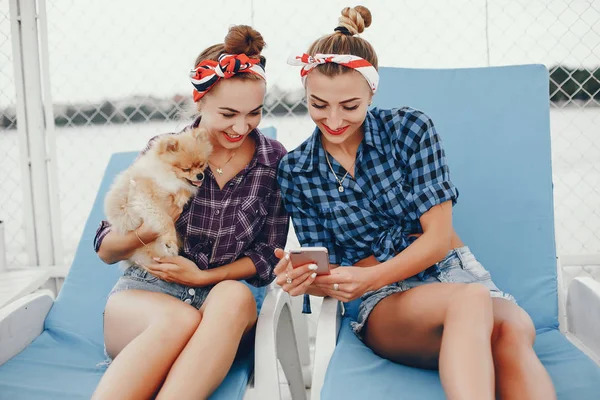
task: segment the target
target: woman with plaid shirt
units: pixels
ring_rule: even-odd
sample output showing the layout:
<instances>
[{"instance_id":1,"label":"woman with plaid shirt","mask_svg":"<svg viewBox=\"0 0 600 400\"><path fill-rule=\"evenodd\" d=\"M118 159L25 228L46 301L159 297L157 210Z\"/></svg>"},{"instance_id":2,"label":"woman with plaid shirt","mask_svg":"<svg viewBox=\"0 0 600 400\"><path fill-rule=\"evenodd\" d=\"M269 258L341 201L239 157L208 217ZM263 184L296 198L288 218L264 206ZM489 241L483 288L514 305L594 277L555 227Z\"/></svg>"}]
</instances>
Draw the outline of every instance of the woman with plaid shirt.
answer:
<instances>
[{"instance_id":1,"label":"woman with plaid shirt","mask_svg":"<svg viewBox=\"0 0 600 400\"><path fill-rule=\"evenodd\" d=\"M277 283L293 296L305 293L348 301L362 297L358 318L352 325L357 336L376 353L395 362L422 368L439 368L442 384L449 399L494 399L496 391L502 398L555 399L552 381L532 348L536 331L528 314L517 305L513 297L497 288L489 274L460 239L452 226L452 207L458 198L458 192L451 180L442 143L432 120L423 113L408 107L386 110L368 107L378 84L377 56L369 43L356 35L371 24L371 14L365 7L344 8L335 32L313 42L307 53L290 59L290 64L300 65L310 114L317 126L309 139L283 158L278 169L278 179L287 209L291 215L300 244L327 247L333 268L330 275L317 277L311 264L292 268L284 251L277 251L282 259L276 268Z\"/></svg>"},{"instance_id":2,"label":"woman with plaid shirt","mask_svg":"<svg viewBox=\"0 0 600 400\"><path fill-rule=\"evenodd\" d=\"M104 334L107 357L114 358L94 394L95 399L134 398L207 399L225 377L238 351L245 351L253 342L253 328L257 319L256 303L250 288L238 280L246 280L254 286L267 286L274 278L273 269L277 261L273 250L285 246L289 218L284 208L276 179L276 168L285 151L280 143L262 135L256 128L260 122L265 91L264 57L260 55L264 42L260 33L247 26L233 26L222 44L211 46L200 54L190 75L194 90L194 100L201 115L189 129L199 126L208 130L213 149L202 185L184 208L171 211L182 245L179 256L161 258L155 264L129 267L110 293L105 310ZM158 235L143 224L134 231L122 236L112 232L108 223L102 222L95 239L95 248L102 260L111 264L128 258L134 250L155 240Z\"/></svg>"}]
</instances>

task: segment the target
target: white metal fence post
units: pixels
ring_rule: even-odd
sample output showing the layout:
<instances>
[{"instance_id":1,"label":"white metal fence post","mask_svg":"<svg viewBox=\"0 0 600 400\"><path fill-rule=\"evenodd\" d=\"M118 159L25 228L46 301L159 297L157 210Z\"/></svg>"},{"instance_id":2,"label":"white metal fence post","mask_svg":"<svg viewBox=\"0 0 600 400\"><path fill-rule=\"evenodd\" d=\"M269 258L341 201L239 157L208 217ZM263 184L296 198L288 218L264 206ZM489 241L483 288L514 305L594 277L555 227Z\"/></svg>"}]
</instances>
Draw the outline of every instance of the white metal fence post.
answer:
<instances>
[{"instance_id":1,"label":"white metal fence post","mask_svg":"<svg viewBox=\"0 0 600 400\"><path fill-rule=\"evenodd\" d=\"M52 201L49 178L48 163L51 158L47 150L44 102L48 95L44 96L42 78L40 53L41 49L38 25L38 15L35 1L10 0L11 14L12 38L14 59L18 125L21 145L21 161L24 183L24 206L28 208L25 213L25 223L29 238L34 238L28 245L29 263L36 265L56 265L54 246L54 231L52 226L53 218L51 204L56 202ZM46 108L52 108L51 102Z\"/></svg>"},{"instance_id":2,"label":"white metal fence post","mask_svg":"<svg viewBox=\"0 0 600 400\"><path fill-rule=\"evenodd\" d=\"M6 253L5 239L4 230L4 225L3 221L0 220L0 272L1 272L7 268Z\"/></svg>"},{"instance_id":3,"label":"white metal fence post","mask_svg":"<svg viewBox=\"0 0 600 400\"><path fill-rule=\"evenodd\" d=\"M46 0L38 0L38 9L39 35L41 78L44 108L45 132L47 177L49 185L49 203L52 228L52 243L54 251L54 265L63 265L64 259L62 237L62 220L60 210L59 190L58 181L58 162L56 148L56 141L53 102L50 81L49 50L48 41L48 25L46 7Z\"/></svg>"},{"instance_id":4,"label":"white metal fence post","mask_svg":"<svg viewBox=\"0 0 600 400\"><path fill-rule=\"evenodd\" d=\"M21 13L19 0L10 0L10 6L11 38L13 53L16 119L18 120L17 128L19 148L19 154L20 175L22 192L22 203L21 207L23 216L22 226L24 231L25 237L24 247L27 253L28 262L33 264L37 263L36 241L32 200L32 195L31 178L29 166L29 153L27 139L27 127L25 101L24 102L25 92L23 83L24 77L24 72L22 66L23 61L21 55L22 50L21 25Z\"/></svg>"}]
</instances>

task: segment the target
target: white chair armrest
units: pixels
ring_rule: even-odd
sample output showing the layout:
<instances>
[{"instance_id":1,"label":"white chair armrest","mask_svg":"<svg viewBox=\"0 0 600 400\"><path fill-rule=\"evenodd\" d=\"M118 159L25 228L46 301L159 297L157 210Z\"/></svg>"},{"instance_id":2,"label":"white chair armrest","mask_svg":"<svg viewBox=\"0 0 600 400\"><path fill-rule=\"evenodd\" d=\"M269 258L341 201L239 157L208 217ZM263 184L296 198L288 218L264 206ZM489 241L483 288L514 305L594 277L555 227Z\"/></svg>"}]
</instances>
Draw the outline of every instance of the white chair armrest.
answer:
<instances>
[{"instance_id":1,"label":"white chair armrest","mask_svg":"<svg viewBox=\"0 0 600 400\"><path fill-rule=\"evenodd\" d=\"M343 306L341 302L327 296L323 300L317 326L312 382L311 389L311 400L319 400L329 362L335 349L342 319L342 312Z\"/></svg>"},{"instance_id":2,"label":"white chair armrest","mask_svg":"<svg viewBox=\"0 0 600 400\"><path fill-rule=\"evenodd\" d=\"M41 290L41 291L27 295L7 305L0 310L0 366L23 350L36 338L41 334L44 328L44 321L54 301L54 297L51 291L47 290Z\"/></svg>"},{"instance_id":3,"label":"white chair armrest","mask_svg":"<svg viewBox=\"0 0 600 400\"><path fill-rule=\"evenodd\" d=\"M255 355L254 386L248 389L245 399L277 400L281 398L279 377L278 358L285 373L290 390L293 399L306 400L306 394L302 371L302 366L299 354L294 326L291 299L287 293L280 289L274 288L267 292L256 326Z\"/></svg>"},{"instance_id":4,"label":"white chair armrest","mask_svg":"<svg viewBox=\"0 0 600 400\"><path fill-rule=\"evenodd\" d=\"M589 277L578 277L573 279L567 292L567 297L566 308L568 337L596 362L600 364L600 283Z\"/></svg>"},{"instance_id":5,"label":"white chair armrest","mask_svg":"<svg viewBox=\"0 0 600 400\"><path fill-rule=\"evenodd\" d=\"M305 388L309 389L311 387L312 379L312 368L310 354L310 341L308 325L308 319L307 315L302 313L304 296L301 295L297 296L290 296L292 310L292 314L298 349L303 375Z\"/></svg>"}]
</instances>

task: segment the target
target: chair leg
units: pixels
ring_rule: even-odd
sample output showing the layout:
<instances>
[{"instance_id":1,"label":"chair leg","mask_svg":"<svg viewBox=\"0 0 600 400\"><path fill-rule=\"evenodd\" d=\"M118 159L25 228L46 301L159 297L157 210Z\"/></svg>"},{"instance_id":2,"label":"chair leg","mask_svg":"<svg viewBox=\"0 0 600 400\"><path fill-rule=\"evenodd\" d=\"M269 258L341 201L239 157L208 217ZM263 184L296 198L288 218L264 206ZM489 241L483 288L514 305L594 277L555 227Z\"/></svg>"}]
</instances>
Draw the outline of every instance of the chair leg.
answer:
<instances>
[{"instance_id":1,"label":"chair leg","mask_svg":"<svg viewBox=\"0 0 600 400\"><path fill-rule=\"evenodd\" d=\"M302 313L303 297L301 296L296 297L292 297L292 312L293 322L296 334L298 348L302 370L305 388L310 388L312 381L312 370L310 354L310 340L308 326L308 316Z\"/></svg>"},{"instance_id":2,"label":"chair leg","mask_svg":"<svg viewBox=\"0 0 600 400\"><path fill-rule=\"evenodd\" d=\"M306 393L302 369L301 358L298 349L298 340L296 332L294 328L293 312L287 304L281 311L277 332L277 355L287 379L291 394L293 400L306 400Z\"/></svg>"},{"instance_id":3,"label":"chair leg","mask_svg":"<svg viewBox=\"0 0 600 400\"><path fill-rule=\"evenodd\" d=\"M323 299L317 327L311 389L311 400L319 400L321 390L324 384L325 375L331 358L334 352L337 343L337 339L341 325L343 312L343 305L338 301L329 297Z\"/></svg>"}]
</instances>

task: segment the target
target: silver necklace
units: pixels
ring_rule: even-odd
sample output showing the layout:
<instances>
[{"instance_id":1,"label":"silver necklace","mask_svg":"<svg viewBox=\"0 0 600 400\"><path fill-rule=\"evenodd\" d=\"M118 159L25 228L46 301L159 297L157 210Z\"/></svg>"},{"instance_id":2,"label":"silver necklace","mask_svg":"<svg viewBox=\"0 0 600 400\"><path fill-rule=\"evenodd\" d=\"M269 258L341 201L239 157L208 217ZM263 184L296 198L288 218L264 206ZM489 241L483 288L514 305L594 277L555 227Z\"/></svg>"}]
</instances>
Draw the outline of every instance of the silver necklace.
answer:
<instances>
[{"instance_id":1,"label":"silver necklace","mask_svg":"<svg viewBox=\"0 0 600 400\"><path fill-rule=\"evenodd\" d=\"M216 167L216 171L221 177L223 174L223 167L224 167L229 163L236 153L237 152L233 152L229 159L220 167L216 166L215 164L209 161L208 160L209 164L210 164Z\"/></svg>"},{"instance_id":2,"label":"silver necklace","mask_svg":"<svg viewBox=\"0 0 600 400\"><path fill-rule=\"evenodd\" d=\"M330 169L339 185L338 190L340 193L344 192L343 182L349 173L349 170L351 170L354 166L356 162L356 158L348 171L346 171L346 173L340 180L337 175L334 171L328 156L328 153L325 149L326 160Z\"/></svg>"}]
</instances>

